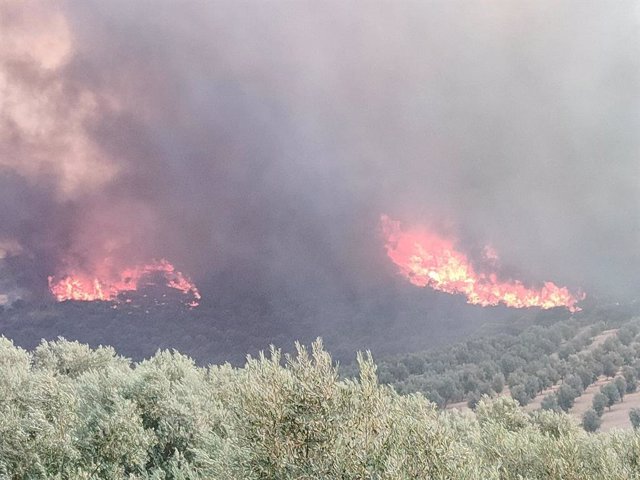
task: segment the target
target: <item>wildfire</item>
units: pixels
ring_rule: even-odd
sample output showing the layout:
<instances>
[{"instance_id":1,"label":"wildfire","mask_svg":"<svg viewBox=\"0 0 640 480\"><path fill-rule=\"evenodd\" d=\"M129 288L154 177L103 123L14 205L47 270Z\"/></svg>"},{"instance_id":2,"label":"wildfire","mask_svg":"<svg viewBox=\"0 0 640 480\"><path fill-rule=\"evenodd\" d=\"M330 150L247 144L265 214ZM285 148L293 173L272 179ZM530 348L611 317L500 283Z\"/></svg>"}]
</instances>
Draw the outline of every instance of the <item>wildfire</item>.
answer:
<instances>
[{"instance_id":1,"label":"wildfire","mask_svg":"<svg viewBox=\"0 0 640 480\"><path fill-rule=\"evenodd\" d=\"M584 294L575 296L565 287L559 287L551 282L544 282L542 288L536 289L527 287L517 280L501 281L495 272L477 272L465 254L457 251L452 240L446 239L424 229L402 230L399 222L393 220L384 214L381 218L381 226L386 242L386 248L389 258L400 268L400 272L414 285L422 287L428 286L436 290L452 294L465 294L468 303L484 306L503 304L514 308L537 307L544 309L564 307L573 312L581 310L576 305L578 301L584 299ZM492 246L484 249L489 264L497 262L498 256Z\"/></svg>"},{"instance_id":2,"label":"wildfire","mask_svg":"<svg viewBox=\"0 0 640 480\"><path fill-rule=\"evenodd\" d=\"M132 268L128 268L116 275L109 275L110 278L100 278L80 273L74 273L57 280L52 275L48 278L50 291L58 301L72 300L81 301L93 301L97 300L110 301L117 301L119 295L125 292L137 291L140 286L151 283L152 278L162 278L167 287L178 290L190 298L188 305L194 307L198 305L201 296L196 286L181 272L176 270L174 266L164 258L149 264L136 266Z\"/></svg>"}]
</instances>

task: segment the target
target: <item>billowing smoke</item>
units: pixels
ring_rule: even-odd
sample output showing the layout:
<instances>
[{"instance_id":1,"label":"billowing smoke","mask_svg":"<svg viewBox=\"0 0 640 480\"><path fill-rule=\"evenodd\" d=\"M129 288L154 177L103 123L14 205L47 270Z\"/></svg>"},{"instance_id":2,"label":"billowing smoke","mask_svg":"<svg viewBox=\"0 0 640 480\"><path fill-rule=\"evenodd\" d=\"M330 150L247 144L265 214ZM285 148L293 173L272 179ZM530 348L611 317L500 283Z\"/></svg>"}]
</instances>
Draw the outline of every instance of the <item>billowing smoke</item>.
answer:
<instances>
[{"instance_id":1,"label":"billowing smoke","mask_svg":"<svg viewBox=\"0 0 640 480\"><path fill-rule=\"evenodd\" d=\"M0 290L46 292L47 276L78 268L90 271L106 259L123 267L166 257L197 281L233 273L248 283L316 295L359 294L382 268L389 268L377 223L382 212L409 224L455 233L469 250L489 244L501 253L501 262L533 281L554 281L592 291L624 296L634 294L640 274L640 12L636 2L561 1L523 2L174 2L128 1L38 2L3 0L0 4L0 242Z\"/></svg>"}]
</instances>

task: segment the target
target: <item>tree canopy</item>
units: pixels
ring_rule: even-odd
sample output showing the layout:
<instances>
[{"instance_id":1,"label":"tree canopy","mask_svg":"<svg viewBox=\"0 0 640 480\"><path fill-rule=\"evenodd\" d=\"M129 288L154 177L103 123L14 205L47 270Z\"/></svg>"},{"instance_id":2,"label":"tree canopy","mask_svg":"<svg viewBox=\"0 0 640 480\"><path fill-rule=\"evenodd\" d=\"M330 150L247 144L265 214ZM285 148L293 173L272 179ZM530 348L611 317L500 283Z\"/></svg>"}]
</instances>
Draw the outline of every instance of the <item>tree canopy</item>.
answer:
<instances>
[{"instance_id":1,"label":"tree canopy","mask_svg":"<svg viewBox=\"0 0 640 480\"><path fill-rule=\"evenodd\" d=\"M308 349L298 344L296 355L283 355L277 348L248 360L241 369L229 365L198 367L191 359L174 351L162 351L142 362L132 363L109 348L94 349L69 341L44 342L32 353L16 347L8 340L0 338L0 477L17 479L250 479L373 478L495 479L630 478L640 475L640 436L633 431L589 435L568 415L545 410L527 414L511 398L480 398L473 413L442 411L420 394L403 395L378 383L376 367L369 353L358 355L358 376L353 379L340 379L337 368L318 340Z\"/></svg>"}]
</instances>

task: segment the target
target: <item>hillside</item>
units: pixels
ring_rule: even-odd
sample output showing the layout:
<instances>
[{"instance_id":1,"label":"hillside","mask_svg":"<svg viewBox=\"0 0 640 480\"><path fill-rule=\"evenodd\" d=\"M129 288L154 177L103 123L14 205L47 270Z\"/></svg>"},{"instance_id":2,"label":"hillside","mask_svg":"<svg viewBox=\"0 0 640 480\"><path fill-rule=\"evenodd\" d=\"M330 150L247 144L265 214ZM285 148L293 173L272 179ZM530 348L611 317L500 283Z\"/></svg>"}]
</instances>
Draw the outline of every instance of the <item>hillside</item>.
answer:
<instances>
[{"instance_id":1,"label":"hillside","mask_svg":"<svg viewBox=\"0 0 640 480\"><path fill-rule=\"evenodd\" d=\"M620 427L632 428L629 422L629 411L639 406L636 392L640 373L640 319L630 305L626 309L609 307L549 325L534 325L516 333L479 337L440 349L380 358L380 381L391 385L401 393L421 392L442 408L464 410L473 409L481 397L513 397L527 412L542 409L570 412L579 422L588 410L595 408L601 418L603 430ZM594 397L614 386L618 396L612 399L607 410L602 411Z\"/></svg>"},{"instance_id":2,"label":"hillside","mask_svg":"<svg viewBox=\"0 0 640 480\"><path fill-rule=\"evenodd\" d=\"M296 339L308 343L320 335L336 359L349 363L353 361L355 351L369 349L377 356L419 351L464 340L471 335L490 334L500 331L517 332L528 325L553 323L570 318L571 314L564 309L545 310L529 309L516 310L503 307L483 308L466 304L463 297L446 295L415 287L390 274L365 291L353 292L346 290L338 297L318 288L310 295L289 292L284 288L272 291L264 285L244 284L242 278L224 277L203 289L203 298L199 307L191 309L165 295L171 294L163 291L143 291L131 296L132 303L92 302L51 302L29 303L19 301L12 307L0 308L0 332L25 348L34 348L43 339L52 340L60 336L94 346L111 345L124 355L137 360L149 357L158 349L175 348L188 355L201 365L230 361L235 364L242 364L247 353L253 354L274 344L290 352Z\"/></svg>"}]
</instances>

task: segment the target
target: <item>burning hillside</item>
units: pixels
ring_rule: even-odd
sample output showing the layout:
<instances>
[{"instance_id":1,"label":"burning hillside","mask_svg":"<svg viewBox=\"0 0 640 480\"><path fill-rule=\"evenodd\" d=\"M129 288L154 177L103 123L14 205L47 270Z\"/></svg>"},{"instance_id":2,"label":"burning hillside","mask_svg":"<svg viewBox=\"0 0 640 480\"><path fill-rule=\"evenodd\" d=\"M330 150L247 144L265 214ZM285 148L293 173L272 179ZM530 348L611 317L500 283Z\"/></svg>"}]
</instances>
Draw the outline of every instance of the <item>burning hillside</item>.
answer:
<instances>
[{"instance_id":1,"label":"burning hillside","mask_svg":"<svg viewBox=\"0 0 640 480\"><path fill-rule=\"evenodd\" d=\"M559 11L529 1L525 7L507 2L455 6L457 2L370 2L364 9L343 1L323 10L311 2L294 2L275 9L260 1L252 9L242 2L195 2L189 9L173 1L151 9L136 2L39 2L0 0L0 206L0 303L10 305L17 300L117 300L125 292L141 291L151 280L174 297L197 301L198 289L167 262L149 262L165 257L197 281L203 296L218 300L220 291L228 292L230 306L247 304L247 293L265 300L258 319L275 302L300 304L302 313L281 314L283 324L326 320L348 313L370 327L373 318L391 323L396 312L412 310L390 292L387 259L375 234L381 211L464 226L466 238L499 238L500 268L490 250L483 258L450 240L419 229L404 230L386 219L387 253L408 281L405 290L415 294L412 284L463 295L473 304L577 308L579 296L556 283L528 284L528 278L582 286L592 296L635 298L640 275L637 153L640 149L637 83L638 62L636 17L631 6L613 9L602 3L580 10L580 22L570 8ZM506 274L505 265L514 265L527 275ZM414 308L417 317L437 306Z\"/></svg>"},{"instance_id":2,"label":"burning hillside","mask_svg":"<svg viewBox=\"0 0 640 480\"><path fill-rule=\"evenodd\" d=\"M541 288L532 288L525 286L520 280L500 280L496 271L479 272L466 255L456 249L455 241L441 237L423 228L402 229L400 223L383 214L381 218L381 225L386 242L387 255L400 269L400 273L416 286L425 287L452 294L462 294L466 296L468 303L485 306L502 304L514 308L537 307L544 309L564 307L573 312L580 310L577 304L585 295L574 295L565 287L559 287L552 282L546 281ZM495 266L498 260L498 254L490 247L485 247L484 254L487 263Z\"/></svg>"},{"instance_id":3,"label":"burning hillside","mask_svg":"<svg viewBox=\"0 0 640 480\"><path fill-rule=\"evenodd\" d=\"M117 301L121 294L138 290L141 286L160 284L182 293L190 306L194 307L198 305L201 296L196 286L181 272L176 270L174 266L164 259L144 265L140 265L125 269L116 274L104 272L100 275L92 275L81 272L74 272L57 279L53 276L48 278L50 292L59 301L73 300L80 301Z\"/></svg>"}]
</instances>

